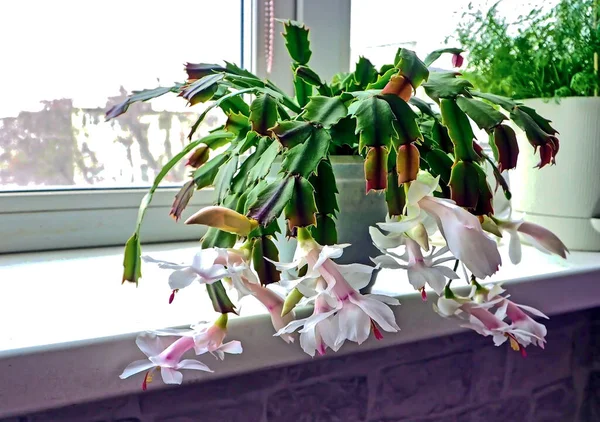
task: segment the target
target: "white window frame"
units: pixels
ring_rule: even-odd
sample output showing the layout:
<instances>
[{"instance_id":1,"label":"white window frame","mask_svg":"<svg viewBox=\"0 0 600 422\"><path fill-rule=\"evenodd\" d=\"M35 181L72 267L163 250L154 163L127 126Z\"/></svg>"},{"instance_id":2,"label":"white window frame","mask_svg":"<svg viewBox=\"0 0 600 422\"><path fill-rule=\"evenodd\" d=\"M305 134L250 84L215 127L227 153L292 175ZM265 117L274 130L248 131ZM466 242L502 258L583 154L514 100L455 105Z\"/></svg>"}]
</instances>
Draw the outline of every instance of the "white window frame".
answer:
<instances>
[{"instance_id":1,"label":"white window frame","mask_svg":"<svg viewBox=\"0 0 600 422\"><path fill-rule=\"evenodd\" d=\"M140 201L148 190L135 188L109 189L92 188L67 190L22 192L0 192L0 253L65 249L122 245L133 232ZM311 30L310 38L313 52L310 64L324 79L329 79L335 73L348 70L350 54L350 0L274 0L276 18L297 20L306 24ZM246 67L262 77L267 77L287 91L292 93L292 78L289 59L281 33L283 29L280 23L275 23L273 68L271 74L266 73L264 37L264 0L245 0L243 8L245 21L244 36L244 60ZM199 239L205 231L202 227L177 224L169 217L169 211L178 188L158 188L147 211L141 233L141 243L151 243ZM184 216L213 203L214 192L211 188L195 193Z\"/></svg>"}]
</instances>

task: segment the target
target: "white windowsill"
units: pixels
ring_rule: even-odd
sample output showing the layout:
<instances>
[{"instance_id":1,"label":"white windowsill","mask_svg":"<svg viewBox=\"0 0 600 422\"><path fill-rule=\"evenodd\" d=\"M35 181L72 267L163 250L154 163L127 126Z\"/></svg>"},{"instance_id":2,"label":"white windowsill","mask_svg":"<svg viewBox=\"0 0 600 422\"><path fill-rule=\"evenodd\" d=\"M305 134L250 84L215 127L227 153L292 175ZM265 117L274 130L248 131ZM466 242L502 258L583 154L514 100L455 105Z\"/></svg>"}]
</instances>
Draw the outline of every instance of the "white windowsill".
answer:
<instances>
[{"instance_id":1,"label":"white windowsill","mask_svg":"<svg viewBox=\"0 0 600 422\"><path fill-rule=\"evenodd\" d=\"M149 329L183 325L215 318L212 306L200 285L194 285L177 295L173 304L167 304L170 293L166 280L168 273L145 264L144 277L137 288L133 285L121 285L122 247L18 254L0 256L0 365L0 418L48 408L139 392L141 380L135 377L122 381L117 376L127 364L143 357L133 342L137 332ZM522 265L514 266L503 256L504 265L494 279L506 280L513 299L538 308L551 315L600 306L600 253L573 252L567 262L542 254L532 248L524 248ZM230 356L223 362L201 357L216 373L210 374L185 373L186 382L227 376L277 365L292 364L311 359L297 345L288 345L273 336L273 328L260 306L248 300L241 309L241 317L230 321L229 338L242 340L245 352L240 356ZM374 291L399 296L402 305L394 309L402 332L386 335L382 341L369 340L361 346L347 344L339 354L410 342L461 331L456 322L441 318L431 310L431 302L424 304L404 278L404 272L381 271ZM158 258L179 261L185 260L199 245L195 242L145 246L144 252ZM159 381L150 388L163 387Z\"/></svg>"}]
</instances>

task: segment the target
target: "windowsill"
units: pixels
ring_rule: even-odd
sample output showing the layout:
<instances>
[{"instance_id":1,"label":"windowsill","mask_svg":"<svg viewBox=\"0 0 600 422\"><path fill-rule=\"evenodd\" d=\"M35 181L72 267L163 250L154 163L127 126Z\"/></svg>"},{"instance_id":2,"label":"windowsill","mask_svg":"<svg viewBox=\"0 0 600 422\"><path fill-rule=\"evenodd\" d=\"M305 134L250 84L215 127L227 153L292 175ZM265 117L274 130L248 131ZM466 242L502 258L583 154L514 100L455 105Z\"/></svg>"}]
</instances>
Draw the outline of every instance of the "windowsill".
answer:
<instances>
[{"instance_id":1,"label":"windowsill","mask_svg":"<svg viewBox=\"0 0 600 422\"><path fill-rule=\"evenodd\" d=\"M214 318L212 306L198 283L177 295L172 305L168 304L167 272L145 264L144 276L138 288L131 284L121 285L122 247L107 248L19 254L0 256L0 297L4 298L0 311L2 326L0 341L0 367L3 371L0 386L0 418L74 403L139 392L141 381L135 377L122 381L117 376L127 364L142 357L133 340L137 331L183 325ZM538 308L551 315L600 306L600 253L572 252L567 262L526 247L523 251L523 263L514 267L503 253L504 265L494 280L505 280L514 299ZM271 366L291 364L310 359L297 345L288 345L273 336L273 328L260 305L246 301L241 310L241 317L231 320L229 338L242 340L245 352L240 356L229 356L223 363L202 357L216 373L185 374L186 381L228 376ZM394 309L402 332L386 335L382 341L369 340L361 346L347 344L339 354L410 342L461 331L456 322L438 317L403 278L405 273L381 271L374 292L392 294L400 297L402 305ZM195 242L144 246L144 253L163 259L179 261L191 255L199 245Z\"/></svg>"}]
</instances>

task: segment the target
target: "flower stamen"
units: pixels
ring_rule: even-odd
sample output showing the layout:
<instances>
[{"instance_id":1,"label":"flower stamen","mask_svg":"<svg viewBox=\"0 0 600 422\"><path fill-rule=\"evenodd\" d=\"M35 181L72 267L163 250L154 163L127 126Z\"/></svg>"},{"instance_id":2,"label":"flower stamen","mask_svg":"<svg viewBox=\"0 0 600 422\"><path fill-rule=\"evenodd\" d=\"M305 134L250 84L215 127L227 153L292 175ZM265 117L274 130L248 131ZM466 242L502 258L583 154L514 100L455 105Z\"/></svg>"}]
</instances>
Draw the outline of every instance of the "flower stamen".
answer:
<instances>
[{"instance_id":1,"label":"flower stamen","mask_svg":"<svg viewBox=\"0 0 600 422\"><path fill-rule=\"evenodd\" d=\"M375 322L371 319L371 327L374 335L377 340L382 340L383 338L383 336L381 332L377 326L376 326Z\"/></svg>"},{"instance_id":2,"label":"flower stamen","mask_svg":"<svg viewBox=\"0 0 600 422\"><path fill-rule=\"evenodd\" d=\"M169 303L170 305L173 301L177 292L180 290L178 289L174 289L171 294L169 298Z\"/></svg>"}]
</instances>

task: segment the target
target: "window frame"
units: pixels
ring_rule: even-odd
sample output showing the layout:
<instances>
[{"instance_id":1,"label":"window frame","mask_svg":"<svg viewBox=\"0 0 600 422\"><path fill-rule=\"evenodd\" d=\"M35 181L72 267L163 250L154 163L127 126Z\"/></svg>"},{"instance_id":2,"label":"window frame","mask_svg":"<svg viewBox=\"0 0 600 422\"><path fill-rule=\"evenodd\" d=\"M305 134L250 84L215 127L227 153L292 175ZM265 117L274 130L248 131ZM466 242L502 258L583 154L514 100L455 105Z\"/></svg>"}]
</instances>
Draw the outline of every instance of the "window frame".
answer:
<instances>
[{"instance_id":1,"label":"window frame","mask_svg":"<svg viewBox=\"0 0 600 422\"><path fill-rule=\"evenodd\" d=\"M76 188L72 190L52 190L0 192L0 253L52 250L123 245L134 230L139 205L148 188ZM311 42L314 47L310 65L327 80L335 73L348 70L350 55L350 12L351 0L274 0L276 19L290 19L304 22L311 30ZM289 59L281 33L281 24L276 22L274 28L273 65L271 73L267 75L265 60L265 2L261 0L241 0L243 27L242 59L244 66L263 78L268 78L290 93L293 85ZM147 211L141 233L141 243L155 243L199 239L205 231L202 227L186 226L182 223L176 224L168 215L178 187L158 188ZM195 193L184 216L213 203L214 191L209 188ZM337 55L329 53L337 50Z\"/></svg>"}]
</instances>

